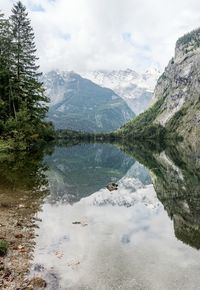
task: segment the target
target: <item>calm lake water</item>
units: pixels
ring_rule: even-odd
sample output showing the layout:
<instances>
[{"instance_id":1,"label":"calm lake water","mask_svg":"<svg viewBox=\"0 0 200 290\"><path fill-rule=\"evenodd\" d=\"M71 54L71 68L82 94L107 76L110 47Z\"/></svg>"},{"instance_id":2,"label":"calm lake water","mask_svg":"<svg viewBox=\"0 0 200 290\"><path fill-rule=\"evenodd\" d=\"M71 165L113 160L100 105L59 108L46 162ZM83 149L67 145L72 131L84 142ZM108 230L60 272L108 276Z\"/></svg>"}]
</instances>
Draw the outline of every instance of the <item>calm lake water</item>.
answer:
<instances>
[{"instance_id":1,"label":"calm lake water","mask_svg":"<svg viewBox=\"0 0 200 290\"><path fill-rule=\"evenodd\" d=\"M69 289L114 290L120 289L125 290L133 289L138 290L185 290L200 289L200 158L199 151L181 145L177 148L173 146L164 150L157 148L145 147L141 145L119 146L108 144L81 144L73 146L57 146L36 161L32 167L33 172L27 172L25 184L34 188L47 189L47 193L36 216L39 220L31 274L44 277L48 284L47 289L58 289L65 290ZM118 183L118 189L111 192L105 187L110 182Z\"/></svg>"}]
</instances>

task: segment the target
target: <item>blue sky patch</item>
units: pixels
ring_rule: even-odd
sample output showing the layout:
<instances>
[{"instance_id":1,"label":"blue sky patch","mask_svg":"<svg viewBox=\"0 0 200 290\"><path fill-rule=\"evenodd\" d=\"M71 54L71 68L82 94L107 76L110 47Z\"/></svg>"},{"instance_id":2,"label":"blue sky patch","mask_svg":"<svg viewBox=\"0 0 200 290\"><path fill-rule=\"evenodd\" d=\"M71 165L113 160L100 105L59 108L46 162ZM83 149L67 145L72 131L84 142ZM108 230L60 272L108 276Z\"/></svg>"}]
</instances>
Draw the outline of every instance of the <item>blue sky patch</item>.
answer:
<instances>
[{"instance_id":1,"label":"blue sky patch","mask_svg":"<svg viewBox=\"0 0 200 290\"><path fill-rule=\"evenodd\" d=\"M63 33L59 35L61 36L60 37L65 40L68 41L71 39L71 35L68 33Z\"/></svg>"},{"instance_id":2,"label":"blue sky patch","mask_svg":"<svg viewBox=\"0 0 200 290\"><path fill-rule=\"evenodd\" d=\"M41 6L43 5L37 4L31 4L30 6L30 10L34 12L45 12L45 9Z\"/></svg>"},{"instance_id":3,"label":"blue sky patch","mask_svg":"<svg viewBox=\"0 0 200 290\"><path fill-rule=\"evenodd\" d=\"M125 33L122 33L122 37L124 41L131 42L131 37L132 37L131 33L127 32L123 32Z\"/></svg>"}]
</instances>

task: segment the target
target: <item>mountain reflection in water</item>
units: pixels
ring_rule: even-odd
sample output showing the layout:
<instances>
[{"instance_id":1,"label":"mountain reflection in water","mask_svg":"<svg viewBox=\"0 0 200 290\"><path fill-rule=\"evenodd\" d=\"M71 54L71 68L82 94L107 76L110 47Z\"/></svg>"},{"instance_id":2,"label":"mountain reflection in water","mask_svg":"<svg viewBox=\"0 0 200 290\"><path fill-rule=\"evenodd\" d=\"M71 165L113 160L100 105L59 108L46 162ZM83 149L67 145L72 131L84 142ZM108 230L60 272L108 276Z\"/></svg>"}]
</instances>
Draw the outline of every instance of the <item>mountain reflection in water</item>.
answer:
<instances>
[{"instance_id":1,"label":"mountain reflection in water","mask_svg":"<svg viewBox=\"0 0 200 290\"><path fill-rule=\"evenodd\" d=\"M81 144L74 146L57 146L49 151L44 150L30 154L20 153L7 156L0 155L0 188L1 198L6 199L11 202L14 196L31 207L31 203L35 204L35 208L27 209L27 216L37 211L37 218L42 219L38 224L36 244L31 275L42 275L48 283L47 289L103 289L146 289L150 290L161 289L198 289L200 284L199 272L200 268L200 201L200 158L199 147L192 148L182 143L161 148L156 144L135 144ZM111 181L118 183L118 190L111 192L105 187Z\"/></svg>"},{"instance_id":2,"label":"mountain reflection in water","mask_svg":"<svg viewBox=\"0 0 200 290\"><path fill-rule=\"evenodd\" d=\"M82 198L87 196L104 187L111 181L116 181L125 175L128 170L136 161L129 157L118 149L109 144L105 145L97 144L81 144L79 145L64 147L56 147L54 153L50 156L45 157L45 161L48 166L47 176L49 181L49 188L51 193L48 200L54 203L60 201L63 203L73 203L78 201Z\"/></svg>"},{"instance_id":3,"label":"mountain reflection in water","mask_svg":"<svg viewBox=\"0 0 200 290\"><path fill-rule=\"evenodd\" d=\"M124 148L126 152L138 159L149 169L153 178L153 182L158 198L162 203L169 216L173 221L175 234L178 239L189 245L198 249L200 248L200 148L197 144L196 147L192 148L183 143L179 143L178 146L170 146L165 149L165 151L150 151L144 147L139 147L135 146L130 149L130 145Z\"/></svg>"},{"instance_id":4,"label":"mountain reflection in water","mask_svg":"<svg viewBox=\"0 0 200 290\"><path fill-rule=\"evenodd\" d=\"M34 265L42 265L42 274L52 289L197 289L200 284L199 272L200 268L199 260L200 255L198 251L200 243L200 219L199 212L200 191L199 158L198 151L194 151L181 145L178 149L174 146L168 147L164 150L139 144L118 144L117 146L102 144L83 144L70 147L56 147L54 153L44 159L47 166L46 176L48 180L50 193L43 206L43 210L39 215L41 220L34 257ZM106 189L106 184L111 181L118 182L118 190L110 192ZM37 266L33 267L33 273L37 273Z\"/></svg>"}]
</instances>

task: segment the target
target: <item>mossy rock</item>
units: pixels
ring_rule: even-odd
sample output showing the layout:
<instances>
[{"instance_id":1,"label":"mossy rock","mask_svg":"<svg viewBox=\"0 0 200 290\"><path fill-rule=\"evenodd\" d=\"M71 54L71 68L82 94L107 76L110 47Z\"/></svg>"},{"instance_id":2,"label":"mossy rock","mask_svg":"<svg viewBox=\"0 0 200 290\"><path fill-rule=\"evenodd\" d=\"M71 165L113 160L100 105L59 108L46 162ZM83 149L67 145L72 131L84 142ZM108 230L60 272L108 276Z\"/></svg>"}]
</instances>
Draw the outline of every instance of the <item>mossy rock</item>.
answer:
<instances>
[{"instance_id":1,"label":"mossy rock","mask_svg":"<svg viewBox=\"0 0 200 290\"><path fill-rule=\"evenodd\" d=\"M0 240L0 256L5 256L8 250L8 245L7 241L3 240Z\"/></svg>"}]
</instances>

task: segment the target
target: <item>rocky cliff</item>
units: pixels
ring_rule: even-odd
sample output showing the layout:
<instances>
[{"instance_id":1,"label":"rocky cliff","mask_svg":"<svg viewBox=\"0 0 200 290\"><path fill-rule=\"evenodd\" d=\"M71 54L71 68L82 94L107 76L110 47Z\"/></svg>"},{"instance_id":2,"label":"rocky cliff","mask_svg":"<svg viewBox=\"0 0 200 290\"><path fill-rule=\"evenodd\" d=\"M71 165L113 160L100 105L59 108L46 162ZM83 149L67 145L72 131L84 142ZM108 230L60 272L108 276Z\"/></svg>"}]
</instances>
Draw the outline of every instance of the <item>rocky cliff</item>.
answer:
<instances>
[{"instance_id":1,"label":"rocky cliff","mask_svg":"<svg viewBox=\"0 0 200 290\"><path fill-rule=\"evenodd\" d=\"M166 127L172 131L176 131L177 133L185 138L195 141L200 135L200 28L182 37L176 42L175 55L169 63L161 77L159 79L155 91L156 100L162 99L163 103L160 107L160 111L154 122Z\"/></svg>"},{"instance_id":2,"label":"rocky cliff","mask_svg":"<svg viewBox=\"0 0 200 290\"><path fill-rule=\"evenodd\" d=\"M200 138L200 28L182 37L176 42L175 55L170 61L164 72L158 80L155 90L155 102L148 110L141 114L134 120L128 123L119 130L118 133L132 138L136 137L147 138L158 138L162 139L166 133L171 137L182 136L183 138L191 143L198 142Z\"/></svg>"}]
</instances>

